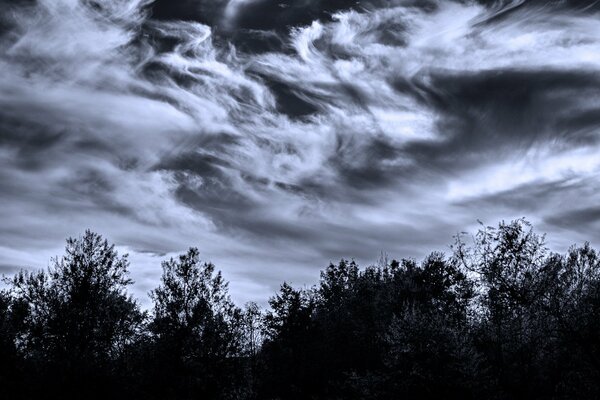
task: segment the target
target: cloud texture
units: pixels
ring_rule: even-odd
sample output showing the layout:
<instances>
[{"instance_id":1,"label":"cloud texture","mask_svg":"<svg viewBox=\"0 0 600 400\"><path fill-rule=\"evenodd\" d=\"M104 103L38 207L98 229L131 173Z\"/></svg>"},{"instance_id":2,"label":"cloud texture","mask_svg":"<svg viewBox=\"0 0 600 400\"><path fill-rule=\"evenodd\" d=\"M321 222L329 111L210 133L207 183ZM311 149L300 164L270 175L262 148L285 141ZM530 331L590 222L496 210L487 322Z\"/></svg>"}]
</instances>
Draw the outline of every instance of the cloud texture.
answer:
<instances>
[{"instance_id":1,"label":"cloud texture","mask_svg":"<svg viewBox=\"0 0 600 400\"><path fill-rule=\"evenodd\" d=\"M156 284L161 256L193 245L225 271L237 299L264 299L284 278L298 284L311 283L318 268L343 256L372 263L382 250L396 257L419 257L434 249L445 249L455 232L472 228L478 218L488 223L525 215L549 236L550 245L558 249L584 239L599 242L598 227L600 90L600 20L595 2L369 1L167 0L25 0L0 5L0 266L6 272L21 266L44 267L49 256L59 253L64 238L92 227L131 253L140 292Z\"/></svg>"}]
</instances>

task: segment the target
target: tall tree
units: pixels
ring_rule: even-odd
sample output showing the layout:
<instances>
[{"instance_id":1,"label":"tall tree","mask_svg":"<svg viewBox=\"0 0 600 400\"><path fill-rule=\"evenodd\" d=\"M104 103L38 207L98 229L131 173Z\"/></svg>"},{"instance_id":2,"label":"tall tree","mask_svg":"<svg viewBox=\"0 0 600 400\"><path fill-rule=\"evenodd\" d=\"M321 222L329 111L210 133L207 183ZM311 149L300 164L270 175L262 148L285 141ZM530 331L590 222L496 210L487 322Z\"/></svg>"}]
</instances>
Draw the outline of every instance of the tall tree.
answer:
<instances>
[{"instance_id":1,"label":"tall tree","mask_svg":"<svg viewBox=\"0 0 600 400\"><path fill-rule=\"evenodd\" d=\"M228 293L228 285L212 263L200 263L198 249L190 248L187 253L162 263L163 272L160 285L150 294L154 304L154 314L150 328L156 340L155 349L158 359L168 368L158 379L176 395L183 398L193 397L199 393L209 396L222 396L233 383L231 367L240 352L242 336L241 321L241 311L232 302Z\"/></svg>"},{"instance_id":2,"label":"tall tree","mask_svg":"<svg viewBox=\"0 0 600 400\"><path fill-rule=\"evenodd\" d=\"M317 384L317 376L320 370L314 363L315 339L312 318L316 303L314 291L295 289L285 281L277 294L269 299L270 310L265 314L263 327L265 339L261 352L261 377L258 390L260 398L277 398L296 399L309 398L308 393L312 392L312 388Z\"/></svg>"},{"instance_id":3,"label":"tall tree","mask_svg":"<svg viewBox=\"0 0 600 400\"><path fill-rule=\"evenodd\" d=\"M127 349L133 342L143 324L144 316L136 302L125 290L132 282L128 275L129 262L126 255L120 257L114 247L99 235L88 230L81 238L68 238L65 256L55 258L47 271L31 272L20 271L11 282L10 292L14 302L24 307L24 323L19 334L19 347L24 357L33 368L51 379L53 386L89 392L102 390L109 387Z\"/></svg>"},{"instance_id":4,"label":"tall tree","mask_svg":"<svg viewBox=\"0 0 600 400\"><path fill-rule=\"evenodd\" d=\"M501 222L497 228L484 227L475 236L472 246L468 247L459 239L455 248L455 256L462 264L476 278L479 285L478 318L476 329L476 341L497 381L496 391L502 396L513 398L526 398L544 392L553 386L545 380L538 379L540 366L547 364L539 359L552 347L550 332L543 326L549 320L539 302L547 296L540 283L543 278L545 262L549 256L544 237L535 233L530 223L522 218L509 223Z\"/></svg>"}]
</instances>

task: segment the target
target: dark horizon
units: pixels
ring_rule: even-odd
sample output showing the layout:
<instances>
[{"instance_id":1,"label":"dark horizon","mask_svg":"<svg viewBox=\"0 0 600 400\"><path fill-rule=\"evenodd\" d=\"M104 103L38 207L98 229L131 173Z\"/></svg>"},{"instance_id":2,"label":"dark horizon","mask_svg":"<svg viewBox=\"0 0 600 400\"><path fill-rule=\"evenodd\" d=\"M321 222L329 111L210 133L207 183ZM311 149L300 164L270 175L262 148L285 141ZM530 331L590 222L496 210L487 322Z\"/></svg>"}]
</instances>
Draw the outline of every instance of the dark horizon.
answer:
<instances>
[{"instance_id":1,"label":"dark horizon","mask_svg":"<svg viewBox=\"0 0 600 400\"><path fill-rule=\"evenodd\" d=\"M53 260L47 271L22 271L4 279L7 288L0 290L0 397L15 400L37 400L41 398L120 400L150 399L163 400L221 399L226 400L330 400L334 399L387 400L397 399L500 400L597 399L600 394L600 253L585 243L559 255L548 250L543 237L524 219L481 227L476 233L457 236L449 256L434 251L422 260L382 259L377 265L362 267L352 261L343 259L320 270L318 284L306 289L283 282L264 308L252 303L237 305L230 297L227 279L216 266L202 260L196 247L162 263L160 280L150 292L151 308L145 311L131 294L130 263L109 241L91 231L67 240L63 255Z\"/></svg>"}]
</instances>

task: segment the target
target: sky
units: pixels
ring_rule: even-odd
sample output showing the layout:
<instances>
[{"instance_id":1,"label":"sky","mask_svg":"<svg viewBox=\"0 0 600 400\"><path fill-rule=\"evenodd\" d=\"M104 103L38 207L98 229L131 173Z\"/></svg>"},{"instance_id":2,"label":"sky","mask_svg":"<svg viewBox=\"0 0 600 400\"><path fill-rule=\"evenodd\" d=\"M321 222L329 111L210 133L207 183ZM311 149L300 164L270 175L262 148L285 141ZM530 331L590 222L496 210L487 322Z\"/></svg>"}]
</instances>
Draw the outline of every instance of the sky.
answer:
<instances>
[{"instance_id":1,"label":"sky","mask_svg":"<svg viewBox=\"0 0 600 400\"><path fill-rule=\"evenodd\" d=\"M505 220L526 217L557 252L584 241L600 245L600 156L600 5L593 1L276 0L0 0L0 273L11 274L21 268L36 269L48 267L50 258L63 253L65 238L93 229L115 243L121 253L130 253L133 292L143 303L161 275L160 262L193 246L224 273L234 300L265 302L284 280L298 286L316 284L321 269L343 257L365 265L377 262L383 252L391 258L421 258L433 250L449 252L455 234Z\"/></svg>"}]
</instances>

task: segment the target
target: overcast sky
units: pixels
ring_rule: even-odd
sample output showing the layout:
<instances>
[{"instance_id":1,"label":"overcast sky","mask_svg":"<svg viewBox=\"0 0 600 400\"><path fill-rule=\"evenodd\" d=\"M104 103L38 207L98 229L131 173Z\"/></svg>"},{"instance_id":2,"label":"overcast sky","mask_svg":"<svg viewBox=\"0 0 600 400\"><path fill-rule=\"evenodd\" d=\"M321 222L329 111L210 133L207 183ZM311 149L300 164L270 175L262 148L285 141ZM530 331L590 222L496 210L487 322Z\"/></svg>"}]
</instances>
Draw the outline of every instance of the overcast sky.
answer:
<instances>
[{"instance_id":1,"label":"overcast sky","mask_svg":"<svg viewBox=\"0 0 600 400\"><path fill-rule=\"evenodd\" d=\"M476 230L478 219L487 224L526 216L540 232L548 232L548 244L558 252L585 240L600 245L600 142L600 7L591 1L485 1L331 0L156 0L15 0L0 2L0 272L11 273L21 267L44 268L52 256L62 254L65 237L80 235L87 227L98 232L130 254L136 295L142 299L158 283L160 261L193 245L223 271L235 300L264 302L284 280L300 285L316 283L320 269L344 256L369 265L385 251L391 258L420 257L433 250L447 251L456 232Z\"/></svg>"}]
</instances>

